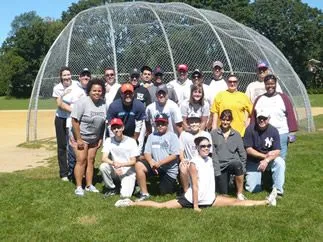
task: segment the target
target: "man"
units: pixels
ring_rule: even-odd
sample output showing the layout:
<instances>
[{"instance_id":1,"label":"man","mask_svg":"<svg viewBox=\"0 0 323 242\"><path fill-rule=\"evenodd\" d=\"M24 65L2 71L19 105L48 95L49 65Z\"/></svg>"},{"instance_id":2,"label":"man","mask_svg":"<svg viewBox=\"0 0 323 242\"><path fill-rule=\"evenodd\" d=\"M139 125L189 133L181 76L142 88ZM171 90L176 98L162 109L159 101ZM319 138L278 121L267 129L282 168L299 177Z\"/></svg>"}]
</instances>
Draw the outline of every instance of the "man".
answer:
<instances>
[{"instance_id":1,"label":"man","mask_svg":"<svg viewBox=\"0 0 323 242\"><path fill-rule=\"evenodd\" d=\"M194 142L195 138L200 137L207 137L212 144L211 138L211 134L201 129L201 118L193 113L192 115L187 117L187 122L189 127L189 131L183 131L179 137L180 145L180 156L179 154L180 162L179 166L181 183L184 192L186 192L189 186L189 163L192 158L198 154L195 143ZM212 153L212 146L209 152Z\"/></svg>"},{"instance_id":2,"label":"man","mask_svg":"<svg viewBox=\"0 0 323 242\"><path fill-rule=\"evenodd\" d=\"M106 92L105 97L107 108L109 107L109 106L113 101L121 85L120 84L116 82L115 75L115 70L112 68L106 68L104 71L104 77L106 84Z\"/></svg>"},{"instance_id":3,"label":"man","mask_svg":"<svg viewBox=\"0 0 323 242\"><path fill-rule=\"evenodd\" d=\"M179 145L179 141L177 136L172 132L168 132L168 115L164 113L159 113L154 117L154 121L156 124L156 131L148 136L147 142L145 146L144 156L145 160L141 160L137 162L135 166L137 179L138 184L140 188L140 196L139 201L149 199L150 195L149 195L147 187L146 176L158 175L160 180L159 189L160 187L160 193L163 194L174 193L176 184L176 180L178 173L178 165Z\"/></svg>"},{"instance_id":4,"label":"man","mask_svg":"<svg viewBox=\"0 0 323 242\"><path fill-rule=\"evenodd\" d=\"M273 193L277 192L281 197L284 191L283 189L285 178L285 161L280 156L280 140L278 130L269 123L269 112L263 109L258 111L256 115L256 124L251 124L247 127L244 138L244 143L247 153L246 176L246 190L250 192L258 192L262 190L262 174L268 171L272 171L273 189Z\"/></svg>"},{"instance_id":5,"label":"man","mask_svg":"<svg viewBox=\"0 0 323 242\"><path fill-rule=\"evenodd\" d=\"M250 83L249 84L246 89L246 94L249 98L253 104L257 97L265 93L266 93L266 91L264 83L264 79L269 73L270 75L270 71L268 63L265 61L259 61L257 65L257 78L259 78L255 81ZM280 86L277 81L276 87L276 91L282 93L282 90Z\"/></svg>"},{"instance_id":6,"label":"man","mask_svg":"<svg viewBox=\"0 0 323 242\"><path fill-rule=\"evenodd\" d=\"M223 63L221 61L217 60L218 61L214 61L212 67L213 65L213 78L210 83L209 86L209 92L211 95L211 97L210 97L212 101L213 102L216 96L220 91L224 91L228 89L227 84L223 76L224 71L223 67ZM212 106L212 103L211 104Z\"/></svg>"},{"instance_id":7,"label":"man","mask_svg":"<svg viewBox=\"0 0 323 242\"><path fill-rule=\"evenodd\" d=\"M163 80L164 72L160 66L158 66L154 69L153 74L153 85L149 86L148 89L149 92L152 100L152 102L155 102L157 100L155 95L157 87L165 82ZM176 103L178 103L178 99L175 91L174 88L168 86L167 88L168 90L168 98Z\"/></svg>"},{"instance_id":8,"label":"man","mask_svg":"<svg viewBox=\"0 0 323 242\"><path fill-rule=\"evenodd\" d=\"M133 86L134 90L134 98L142 102L146 108L151 102L151 98L150 95L148 91L144 86L140 85L139 78L140 78L140 74L136 68L130 71L130 76L129 83ZM121 91L119 87L119 90L116 95L114 99L115 100L121 98Z\"/></svg>"},{"instance_id":9,"label":"man","mask_svg":"<svg viewBox=\"0 0 323 242\"><path fill-rule=\"evenodd\" d=\"M183 121L180 109L177 104L173 102L174 101L168 99L168 89L166 85L162 84L157 87L155 95L157 100L151 104L146 108L146 126L148 133L154 132L155 131L157 127L155 122L154 121L154 117L159 113L163 113L167 115L168 117L168 129L170 132L174 132L179 136L182 131L182 123Z\"/></svg>"},{"instance_id":10,"label":"man","mask_svg":"<svg viewBox=\"0 0 323 242\"><path fill-rule=\"evenodd\" d=\"M134 98L134 89L132 84L128 83L123 83L120 89L121 93L121 98L113 101L109 107L107 114L107 118L109 122L114 118L120 118L123 122L124 126L124 134L137 140L142 127L142 124L145 119L145 108L143 103L138 100ZM113 135L110 128L110 138L112 134Z\"/></svg>"},{"instance_id":11,"label":"man","mask_svg":"<svg viewBox=\"0 0 323 242\"><path fill-rule=\"evenodd\" d=\"M139 156L139 150L137 144L135 140L127 136L123 135L124 125L121 119L117 118L113 118L110 123L111 129L114 135L113 137L107 138L104 142L102 151L103 153L102 159L103 163L101 164L99 168L101 172L105 187L109 190L104 194L107 196L115 195L117 192L116 186L113 180L118 180L120 183L120 198L127 198L131 197L134 189L136 178L135 168L134 168L136 161L136 157Z\"/></svg>"},{"instance_id":12,"label":"man","mask_svg":"<svg viewBox=\"0 0 323 242\"><path fill-rule=\"evenodd\" d=\"M147 88L153 85L152 80L152 69L148 66L143 66L141 69L141 73L140 78L142 82L141 85L145 87L146 88Z\"/></svg>"},{"instance_id":13,"label":"man","mask_svg":"<svg viewBox=\"0 0 323 242\"><path fill-rule=\"evenodd\" d=\"M190 95L190 90L192 83L193 82L189 79L188 78L188 66L185 64L179 64L177 67L177 76L178 76L177 80L170 81L167 86L174 88L175 91L177 95L178 101L179 106L181 102L186 99L189 99Z\"/></svg>"}]
</instances>

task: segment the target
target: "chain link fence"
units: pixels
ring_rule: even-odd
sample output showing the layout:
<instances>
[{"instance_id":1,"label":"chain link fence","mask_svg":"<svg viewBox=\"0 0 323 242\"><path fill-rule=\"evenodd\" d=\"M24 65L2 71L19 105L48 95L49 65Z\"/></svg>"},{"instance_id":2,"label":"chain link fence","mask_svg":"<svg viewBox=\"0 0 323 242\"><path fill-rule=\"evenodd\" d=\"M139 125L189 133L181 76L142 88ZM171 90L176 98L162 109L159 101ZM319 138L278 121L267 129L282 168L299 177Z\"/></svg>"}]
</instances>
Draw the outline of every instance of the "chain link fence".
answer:
<instances>
[{"instance_id":1,"label":"chain link fence","mask_svg":"<svg viewBox=\"0 0 323 242\"><path fill-rule=\"evenodd\" d=\"M129 71L134 68L140 69L143 65L155 66L160 65L165 72L165 80L169 81L176 78L176 65L180 63L186 63L191 71L197 68L203 71L205 79L212 79L212 61L221 60L224 65L225 74L233 72L240 77L239 91L244 91L249 83L256 80L256 63L260 60L267 60L273 73L279 77L279 82L284 92L288 94L292 101L297 112L297 116L301 129L308 131L313 131L314 127L309 100L304 86L283 54L264 36L224 15L214 11L198 9L183 3L170 3L162 4L142 2L127 2L120 3L108 4L88 9L75 16L60 34L51 47L43 61L35 81L30 101L27 125L27 141L37 140L37 117L38 101L51 98L53 88L59 81L59 69L63 66L69 66L75 75L73 79L77 79L77 74L85 67L89 68L94 76L102 77L104 69L108 67L114 67L117 74L117 79L120 83L128 80Z\"/></svg>"}]
</instances>

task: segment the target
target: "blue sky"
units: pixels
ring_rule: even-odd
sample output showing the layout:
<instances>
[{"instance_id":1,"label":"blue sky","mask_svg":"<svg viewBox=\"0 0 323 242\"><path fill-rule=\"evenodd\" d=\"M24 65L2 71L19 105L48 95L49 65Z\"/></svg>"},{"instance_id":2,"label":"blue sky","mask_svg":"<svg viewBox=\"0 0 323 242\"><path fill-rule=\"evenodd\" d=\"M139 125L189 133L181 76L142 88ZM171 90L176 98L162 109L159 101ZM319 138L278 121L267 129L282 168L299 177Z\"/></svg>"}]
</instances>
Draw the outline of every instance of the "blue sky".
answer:
<instances>
[{"instance_id":1,"label":"blue sky","mask_svg":"<svg viewBox=\"0 0 323 242\"><path fill-rule=\"evenodd\" d=\"M60 18L62 12L67 10L69 6L73 3L77 3L79 0L9 0L5 0L1 3L0 26L0 46L6 38L11 29L11 24L15 17L23 13L31 11L35 11L41 17L50 17L56 19ZM316 7L323 10L323 0L303 0L301 1L308 4L312 7Z\"/></svg>"}]
</instances>

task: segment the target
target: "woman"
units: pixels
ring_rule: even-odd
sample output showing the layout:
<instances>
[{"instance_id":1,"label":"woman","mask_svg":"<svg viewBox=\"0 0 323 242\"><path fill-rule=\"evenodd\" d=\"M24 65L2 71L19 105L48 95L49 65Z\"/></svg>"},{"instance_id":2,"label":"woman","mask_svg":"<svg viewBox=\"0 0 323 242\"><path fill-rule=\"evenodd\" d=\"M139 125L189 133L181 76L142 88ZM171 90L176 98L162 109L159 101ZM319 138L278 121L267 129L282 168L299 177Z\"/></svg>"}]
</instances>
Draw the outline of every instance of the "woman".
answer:
<instances>
[{"instance_id":1,"label":"woman","mask_svg":"<svg viewBox=\"0 0 323 242\"><path fill-rule=\"evenodd\" d=\"M191 160L189 169L190 177L190 186L183 196L177 199L172 200L160 203L152 201L138 201L134 202L129 199L118 200L115 205L116 207L129 206L138 206L162 208L192 208L196 211L201 211L200 207L223 206L241 206L276 205L276 194L272 193L266 200L261 200L257 201L253 200L247 200L241 201L233 198L222 196L216 196L214 192L215 186L213 165L212 160L209 156L209 150L211 147L210 141L205 137L199 137L194 140L199 155L195 157Z\"/></svg>"},{"instance_id":2,"label":"woman","mask_svg":"<svg viewBox=\"0 0 323 242\"><path fill-rule=\"evenodd\" d=\"M239 133L235 130L231 128L231 125L233 118L231 110L227 109L221 112L220 119L220 128L211 131L211 134L213 146L213 152L212 156L214 164L219 164L220 170L221 175L216 177L216 187L217 193L222 194L228 194L229 181L230 175L235 175L235 180L237 192L237 199L242 200L246 199L243 193L243 187L244 177L246 162L247 155L244 146L243 141Z\"/></svg>"},{"instance_id":3,"label":"woman","mask_svg":"<svg viewBox=\"0 0 323 242\"><path fill-rule=\"evenodd\" d=\"M71 108L69 104L63 101L63 98L72 91L72 79L71 69L65 66L60 69L59 75L60 77L60 83L54 86L52 95L56 101L57 107L55 119L55 127L57 143L57 154L59 167L59 171L62 181L68 181L68 173L67 154L67 150L68 130L66 127L66 119L70 117Z\"/></svg>"},{"instance_id":4,"label":"woman","mask_svg":"<svg viewBox=\"0 0 323 242\"><path fill-rule=\"evenodd\" d=\"M269 123L278 129L280 137L281 149L280 155L284 159L286 158L288 146L288 142L295 142L295 135L291 132L296 132L298 128L294 110L292 104L290 100L286 94L277 92L277 77L271 74L265 77L264 81L266 93L260 96L255 100L252 118L253 123L255 120L255 116L257 111L263 109L268 111L270 116Z\"/></svg>"},{"instance_id":5,"label":"woman","mask_svg":"<svg viewBox=\"0 0 323 242\"><path fill-rule=\"evenodd\" d=\"M84 191L82 187L82 181L84 173L85 172L86 185L85 190L91 192L99 192L92 183L95 157L98 149L101 145L104 131L106 114L106 110L104 98L105 92L105 86L103 81L99 79L93 79L88 82L87 89L87 96L80 99L75 105L72 111L71 118L72 116L72 122L73 132L75 140L74 149L76 156L76 165L74 169L74 173L76 184L75 195L84 196Z\"/></svg>"},{"instance_id":6,"label":"woman","mask_svg":"<svg viewBox=\"0 0 323 242\"><path fill-rule=\"evenodd\" d=\"M204 100L204 94L203 85L201 84L195 84L191 86L190 99L186 100L184 100L181 104L180 102L180 107L183 119L183 124L184 130L189 131L189 126L187 122L187 117L194 115L195 116L201 117L201 130L205 130L207 121L209 116L209 106L208 102Z\"/></svg>"},{"instance_id":7,"label":"woman","mask_svg":"<svg viewBox=\"0 0 323 242\"><path fill-rule=\"evenodd\" d=\"M232 110L233 119L231 125L235 130L239 132L243 138L245 130L248 125L249 125L250 117L252 109L252 105L250 99L243 93L237 90L238 84L238 78L235 74L230 74L227 79L227 83L228 89L224 91L218 93L214 100L210 111L213 113L213 118L212 129L216 129L219 125L219 116L223 110L228 109Z\"/></svg>"}]
</instances>

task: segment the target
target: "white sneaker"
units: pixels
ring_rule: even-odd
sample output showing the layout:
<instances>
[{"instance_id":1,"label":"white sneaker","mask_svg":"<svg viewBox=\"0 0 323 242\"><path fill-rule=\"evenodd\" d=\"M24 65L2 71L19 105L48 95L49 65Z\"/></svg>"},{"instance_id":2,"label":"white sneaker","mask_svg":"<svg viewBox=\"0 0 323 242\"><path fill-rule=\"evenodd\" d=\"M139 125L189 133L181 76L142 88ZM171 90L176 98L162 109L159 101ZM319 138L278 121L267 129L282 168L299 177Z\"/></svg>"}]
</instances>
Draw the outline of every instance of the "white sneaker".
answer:
<instances>
[{"instance_id":1,"label":"white sneaker","mask_svg":"<svg viewBox=\"0 0 323 242\"><path fill-rule=\"evenodd\" d=\"M75 195L80 196L84 196L84 191L82 187L80 186L78 186L75 190Z\"/></svg>"},{"instance_id":2,"label":"white sneaker","mask_svg":"<svg viewBox=\"0 0 323 242\"><path fill-rule=\"evenodd\" d=\"M241 193L240 193L238 194L237 195L237 199L241 201L246 200L248 199Z\"/></svg>"},{"instance_id":3,"label":"white sneaker","mask_svg":"<svg viewBox=\"0 0 323 242\"><path fill-rule=\"evenodd\" d=\"M124 198L126 199L121 199L119 200L115 203L115 207L125 207L130 206L133 202L128 198Z\"/></svg>"},{"instance_id":4,"label":"white sneaker","mask_svg":"<svg viewBox=\"0 0 323 242\"><path fill-rule=\"evenodd\" d=\"M85 191L97 193L99 193L99 190L95 189L97 188L91 184L90 186L86 187L85 186Z\"/></svg>"},{"instance_id":5,"label":"white sneaker","mask_svg":"<svg viewBox=\"0 0 323 242\"><path fill-rule=\"evenodd\" d=\"M274 187L272 190L272 191L268 197L267 196L268 205L271 206L276 206L277 200L276 202L277 194L277 189Z\"/></svg>"},{"instance_id":6,"label":"white sneaker","mask_svg":"<svg viewBox=\"0 0 323 242\"><path fill-rule=\"evenodd\" d=\"M62 177L61 180L65 182L68 182L69 181L68 177Z\"/></svg>"}]
</instances>

